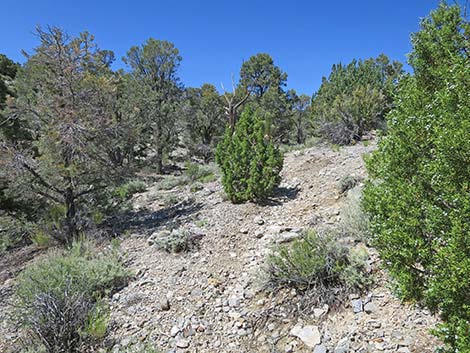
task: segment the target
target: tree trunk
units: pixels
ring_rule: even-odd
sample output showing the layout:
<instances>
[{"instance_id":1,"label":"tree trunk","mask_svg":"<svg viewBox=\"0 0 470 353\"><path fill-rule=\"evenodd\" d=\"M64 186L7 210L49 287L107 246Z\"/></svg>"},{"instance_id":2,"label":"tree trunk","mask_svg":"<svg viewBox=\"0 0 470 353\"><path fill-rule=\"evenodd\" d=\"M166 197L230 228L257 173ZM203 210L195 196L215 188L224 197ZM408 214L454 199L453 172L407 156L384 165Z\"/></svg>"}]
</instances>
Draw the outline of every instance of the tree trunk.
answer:
<instances>
[{"instance_id":1,"label":"tree trunk","mask_svg":"<svg viewBox=\"0 0 470 353\"><path fill-rule=\"evenodd\" d=\"M156 173L161 174L163 171L163 146L160 144L159 143L156 149L156 153L154 158L155 168Z\"/></svg>"},{"instance_id":2,"label":"tree trunk","mask_svg":"<svg viewBox=\"0 0 470 353\"><path fill-rule=\"evenodd\" d=\"M161 174L163 170L163 147L164 141L163 141L161 129L157 127L153 137L154 139L154 144L156 147L155 151L155 155L153 159L155 165L155 169L156 173Z\"/></svg>"},{"instance_id":3,"label":"tree trunk","mask_svg":"<svg viewBox=\"0 0 470 353\"><path fill-rule=\"evenodd\" d=\"M202 137L202 141L204 145L210 146L212 141L212 134L210 130L205 130Z\"/></svg>"},{"instance_id":4,"label":"tree trunk","mask_svg":"<svg viewBox=\"0 0 470 353\"><path fill-rule=\"evenodd\" d=\"M306 141L305 140L302 128L299 127L297 130L297 142L298 144L302 144Z\"/></svg>"},{"instance_id":5,"label":"tree trunk","mask_svg":"<svg viewBox=\"0 0 470 353\"><path fill-rule=\"evenodd\" d=\"M75 198L73 190L71 187L67 188L64 196L65 200L66 211L65 228L65 238L63 239L64 243L68 244L72 242L76 238L78 237L78 230L76 222L76 209Z\"/></svg>"}]
</instances>

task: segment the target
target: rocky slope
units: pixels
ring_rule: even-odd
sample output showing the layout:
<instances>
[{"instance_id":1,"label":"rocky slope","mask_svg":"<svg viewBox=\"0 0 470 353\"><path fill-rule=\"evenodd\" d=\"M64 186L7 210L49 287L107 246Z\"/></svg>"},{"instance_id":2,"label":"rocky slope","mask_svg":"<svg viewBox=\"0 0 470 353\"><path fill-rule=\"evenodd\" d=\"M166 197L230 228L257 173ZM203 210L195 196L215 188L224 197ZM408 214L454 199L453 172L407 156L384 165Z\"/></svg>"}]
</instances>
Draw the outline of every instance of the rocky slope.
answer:
<instances>
[{"instance_id":1,"label":"rocky slope","mask_svg":"<svg viewBox=\"0 0 470 353\"><path fill-rule=\"evenodd\" d=\"M248 204L234 205L224 200L219 182L211 183L198 192L178 191L178 195L184 199L171 213L165 209L158 197L159 192L152 189L136 198L136 208L141 210L144 219L136 222L135 230L122 244L131 267L137 272L136 279L126 288L112 298L114 329L113 336L119 343L114 346L115 351L139 342L152 342L164 352L396 352L433 352L438 342L427 331L437 320L427 312L402 303L393 296L385 283L385 276L379 269L377 257L373 249L369 249L371 272L376 282L367 294L351 296L350 301L337 308L319 307L312 311L313 315L304 315L294 308L299 299L295 292L289 291L275 295L262 290L265 281L264 268L266 255L274 243L288 241L299 236L301 229L334 225L340 221L344 197L340 196L337 187L339 179L346 176L366 177L362 156L375 147L360 144L335 151L327 146L320 146L286 155L282 186L276 196L265 205ZM199 248L186 253L176 254L156 250L155 240L171 232L186 231L201 237ZM147 231L143 233L141 224L147 224Z\"/></svg>"},{"instance_id":2,"label":"rocky slope","mask_svg":"<svg viewBox=\"0 0 470 353\"><path fill-rule=\"evenodd\" d=\"M369 292L351 296L348 301L337 307L319 306L306 311L299 309L300 296L293 290L274 294L262 289L266 282L264 271L266 256L274 243L287 242L298 237L303 229L335 226L341 221L344 198L338 191L338 181L345 176L366 177L362 156L375 148L372 142L369 146L359 144L336 151L327 146L319 146L286 154L283 175L283 182L276 195L264 205L246 204L235 205L225 200L219 182L207 183L200 191L192 192L188 186L167 191L159 191L153 186L135 198L135 216L122 242L123 255L135 275L130 284L112 297L109 301L112 308L111 333L107 339L115 352L132 351L133 347L148 343L162 352L317 352L433 352L438 343L428 332L437 321L429 312L401 302L392 295L373 249L368 249L370 270L375 282ZM172 234L191 234L193 247L189 251L177 254L159 250L157 246L159 239ZM6 321L6 300L1 301L0 351L7 351L19 337ZM9 296L14 280L7 275L0 283L0 294L5 300ZM180 200L175 205L168 207L164 199ZM5 267L0 273L7 273Z\"/></svg>"}]
</instances>

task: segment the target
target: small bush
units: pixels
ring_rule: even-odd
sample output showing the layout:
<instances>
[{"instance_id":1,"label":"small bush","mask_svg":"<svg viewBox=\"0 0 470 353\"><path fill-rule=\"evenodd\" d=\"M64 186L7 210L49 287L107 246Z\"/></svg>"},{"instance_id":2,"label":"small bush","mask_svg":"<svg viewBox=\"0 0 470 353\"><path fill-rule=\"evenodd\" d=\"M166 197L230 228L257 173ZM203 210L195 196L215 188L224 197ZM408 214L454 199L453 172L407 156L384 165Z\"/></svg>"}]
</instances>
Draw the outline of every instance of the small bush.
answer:
<instances>
[{"instance_id":1,"label":"small bush","mask_svg":"<svg viewBox=\"0 0 470 353\"><path fill-rule=\"evenodd\" d=\"M187 180L184 177L180 176L175 176L172 175L165 177L160 181L156 184L156 189L159 190L171 190L179 186L181 186L187 184Z\"/></svg>"},{"instance_id":2,"label":"small bush","mask_svg":"<svg viewBox=\"0 0 470 353\"><path fill-rule=\"evenodd\" d=\"M41 230L39 230L31 236L31 241L39 248L47 248L51 242L52 239L43 231Z\"/></svg>"},{"instance_id":3,"label":"small bush","mask_svg":"<svg viewBox=\"0 0 470 353\"><path fill-rule=\"evenodd\" d=\"M320 235L310 230L301 238L290 244L279 246L268 259L268 265L269 285L274 288L293 287L305 293L318 304L325 303L330 304L341 299L349 293L363 290L368 281L364 274L365 261L368 257L367 252L352 251L344 245L340 244L333 235Z\"/></svg>"},{"instance_id":4,"label":"small bush","mask_svg":"<svg viewBox=\"0 0 470 353\"><path fill-rule=\"evenodd\" d=\"M201 219L203 220L197 220L195 223L196 226L199 227L205 227L209 222L205 219Z\"/></svg>"},{"instance_id":5,"label":"small bush","mask_svg":"<svg viewBox=\"0 0 470 353\"><path fill-rule=\"evenodd\" d=\"M92 311L90 311L85 324L85 332L89 335L95 339L100 339L104 338L106 334L108 329L108 325L110 317L110 312L109 307L102 302L98 301L94 307Z\"/></svg>"},{"instance_id":6,"label":"small bush","mask_svg":"<svg viewBox=\"0 0 470 353\"><path fill-rule=\"evenodd\" d=\"M9 249L29 239L34 233L36 229L35 225L31 222L27 221L24 219L18 219L6 214L2 214L2 212L0 209L0 256Z\"/></svg>"},{"instance_id":7,"label":"small bush","mask_svg":"<svg viewBox=\"0 0 470 353\"><path fill-rule=\"evenodd\" d=\"M48 353L71 352L79 352L85 343L86 338L82 331L85 327L89 313L93 308L93 302L85 295L73 291L69 291L70 282L62 288L64 292L59 294L55 293L42 293L37 295L32 302L28 303L30 307L23 307L29 311L23 319L23 323L28 326L30 334L34 341L41 342Z\"/></svg>"},{"instance_id":8,"label":"small bush","mask_svg":"<svg viewBox=\"0 0 470 353\"><path fill-rule=\"evenodd\" d=\"M218 145L216 152L216 160L222 172L222 183L225 191L229 198L233 202L256 201L268 197L279 184L281 180L280 174L283 163L283 157L280 151L274 144L271 137L266 132L266 124L259 113L247 108L241 115L240 119L235 127L235 132L228 126L223 139Z\"/></svg>"},{"instance_id":9,"label":"small bush","mask_svg":"<svg viewBox=\"0 0 470 353\"><path fill-rule=\"evenodd\" d=\"M91 251L91 243L75 242L70 250L58 252L52 252L42 260L29 266L19 274L15 293L15 306L16 310L14 318L19 327L24 327L30 335L34 343L43 345L49 353L62 352L79 352L83 345L89 344L99 338L103 337L106 330L107 322L104 308L99 302L99 298L110 291L123 285L129 275L119 260L116 249L103 252L99 255Z\"/></svg>"},{"instance_id":10,"label":"small bush","mask_svg":"<svg viewBox=\"0 0 470 353\"><path fill-rule=\"evenodd\" d=\"M125 184L128 191L128 194L132 195L132 194L145 192L147 190L147 186L145 182L141 180L132 180Z\"/></svg>"},{"instance_id":11,"label":"small bush","mask_svg":"<svg viewBox=\"0 0 470 353\"><path fill-rule=\"evenodd\" d=\"M29 302L33 301L36 295L52 291L54 295L59 295L64 292L64 287L67 282L71 281L71 286L67 291L74 292L83 293L88 296L94 297L106 293L104 291L122 286L125 282L129 274L119 260L116 250L106 251L98 255L91 250L91 243L83 242L75 242L69 251L61 252L52 252L38 263L33 266L26 268L18 277L18 284L16 293L22 302Z\"/></svg>"},{"instance_id":12,"label":"small bush","mask_svg":"<svg viewBox=\"0 0 470 353\"><path fill-rule=\"evenodd\" d=\"M193 193L204 189L204 187L200 182L196 182L192 184L191 184L190 189L191 193L192 191Z\"/></svg>"},{"instance_id":13,"label":"small bush","mask_svg":"<svg viewBox=\"0 0 470 353\"><path fill-rule=\"evenodd\" d=\"M207 182L215 180L215 176L213 171L211 167L207 165L202 165L197 163L187 162L186 161L184 175L188 183L193 183L197 181L202 182Z\"/></svg>"},{"instance_id":14,"label":"small bush","mask_svg":"<svg viewBox=\"0 0 470 353\"><path fill-rule=\"evenodd\" d=\"M208 174L198 179L202 183L208 183L217 180L217 176L215 174L211 173L212 174Z\"/></svg>"},{"instance_id":15,"label":"small bush","mask_svg":"<svg viewBox=\"0 0 470 353\"><path fill-rule=\"evenodd\" d=\"M116 188L115 189L114 194L120 198L121 200L125 200L130 198L132 195L146 191L147 188L146 183L140 180L132 180L128 182L123 184Z\"/></svg>"},{"instance_id":16,"label":"small bush","mask_svg":"<svg viewBox=\"0 0 470 353\"><path fill-rule=\"evenodd\" d=\"M195 163L189 162L185 162L185 169L182 175L172 175L166 176L156 184L155 188L158 190L171 190L176 188L185 186L189 185L191 191L197 191L198 185L216 180L213 166L209 165L202 165Z\"/></svg>"},{"instance_id":17,"label":"small bush","mask_svg":"<svg viewBox=\"0 0 470 353\"><path fill-rule=\"evenodd\" d=\"M341 212L341 218L340 229L343 235L349 236L355 239L368 243L371 237L370 230L370 223L368 215L364 211L361 204L362 198L362 187L356 186L348 192L345 204Z\"/></svg>"},{"instance_id":18,"label":"small bush","mask_svg":"<svg viewBox=\"0 0 470 353\"><path fill-rule=\"evenodd\" d=\"M300 144L284 144L280 146L281 152L286 153L294 151L299 151L313 147L318 144L319 140L317 137L310 137L306 139L304 143Z\"/></svg>"},{"instance_id":19,"label":"small bush","mask_svg":"<svg viewBox=\"0 0 470 353\"><path fill-rule=\"evenodd\" d=\"M195 234L188 231L181 231L173 230L170 235L160 237L153 240L156 247L159 249L169 252L177 253L190 251L199 247L199 243L202 237L202 234Z\"/></svg>"},{"instance_id":20,"label":"small bush","mask_svg":"<svg viewBox=\"0 0 470 353\"><path fill-rule=\"evenodd\" d=\"M343 194L349 190L350 190L356 186L360 181L361 180L357 177L350 175L348 175L341 178L338 184L338 188L341 194Z\"/></svg>"},{"instance_id":21,"label":"small bush","mask_svg":"<svg viewBox=\"0 0 470 353\"><path fill-rule=\"evenodd\" d=\"M181 198L176 194L172 192L162 196L162 201L165 207L170 207L180 202L181 200Z\"/></svg>"}]
</instances>

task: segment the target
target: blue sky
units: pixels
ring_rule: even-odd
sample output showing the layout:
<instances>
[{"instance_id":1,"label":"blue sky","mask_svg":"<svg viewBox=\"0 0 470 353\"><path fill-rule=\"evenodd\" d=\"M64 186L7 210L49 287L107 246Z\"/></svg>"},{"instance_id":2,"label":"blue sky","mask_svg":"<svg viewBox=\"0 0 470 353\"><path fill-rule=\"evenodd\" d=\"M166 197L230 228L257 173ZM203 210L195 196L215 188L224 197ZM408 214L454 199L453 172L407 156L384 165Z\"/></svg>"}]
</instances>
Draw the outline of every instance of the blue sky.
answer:
<instances>
[{"instance_id":1,"label":"blue sky","mask_svg":"<svg viewBox=\"0 0 470 353\"><path fill-rule=\"evenodd\" d=\"M146 0L82 0L78 1L20 0L7 2L0 23L0 52L22 63L21 49L31 52L37 41L33 33L36 24L60 26L72 35L86 29L94 35L101 48L114 50L117 60L114 67L123 67L121 58L131 46L140 44L150 37L172 41L179 50L183 58L180 76L185 86L199 86L206 82L212 83L220 90L222 82L227 90L231 90L231 75L237 77L242 61L259 52L267 52L288 75L288 87L310 95L319 87L322 76L328 75L332 64L339 62L347 63L354 58L365 58L384 53L396 60L405 61L410 48L409 34L419 29L419 19L425 16L438 5L439 0L332 0L328 1L302 0L279 1L257 0L212 0L208 1Z\"/></svg>"}]
</instances>

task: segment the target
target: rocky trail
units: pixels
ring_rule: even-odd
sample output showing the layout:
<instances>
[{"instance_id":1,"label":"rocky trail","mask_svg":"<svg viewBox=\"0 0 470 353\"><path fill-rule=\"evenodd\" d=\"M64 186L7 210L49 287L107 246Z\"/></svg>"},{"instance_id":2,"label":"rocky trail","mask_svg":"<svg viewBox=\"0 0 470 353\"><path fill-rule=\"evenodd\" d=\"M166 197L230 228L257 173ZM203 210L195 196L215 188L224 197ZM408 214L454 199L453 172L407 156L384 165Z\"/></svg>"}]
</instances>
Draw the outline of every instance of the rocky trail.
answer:
<instances>
[{"instance_id":1,"label":"rocky trail","mask_svg":"<svg viewBox=\"0 0 470 353\"><path fill-rule=\"evenodd\" d=\"M299 295L293 291L284 291L275 295L263 289L266 282L265 259L273 244L290 241L298 237L303 229L333 226L341 221L344 198L338 190L338 181L345 176L366 177L362 156L375 148L371 145L358 144L335 151L325 145L288 153L285 157L282 183L276 195L264 205L249 203L236 205L226 201L218 181L204 184L204 188L196 192L190 192L189 187L172 190L181 201L169 209L164 206L160 198L162 192L151 186L146 192L136 196L134 205L137 216L121 245L124 257L135 276L128 286L112 296L109 301L112 308L110 341L114 342L113 352L120 352L144 341L153 344L162 352L234 352L335 352L433 352L438 343L428 331L438 320L428 312L401 302L391 294L374 249L368 249L370 270L375 282L367 293L350 296L348 301L337 307L320 306L311 310L312 314L304 314L295 308ZM173 232L186 232L195 236L196 246L189 251L176 254L158 250L155 240ZM2 323L0 330L0 341L6 337L6 324ZM0 289L6 293L11 281L4 282Z\"/></svg>"},{"instance_id":2,"label":"rocky trail","mask_svg":"<svg viewBox=\"0 0 470 353\"><path fill-rule=\"evenodd\" d=\"M273 243L288 241L299 236L302 229L333 225L340 221L343 198L338 191L338 181L345 176L366 177L362 155L371 151L375 147L360 144L335 151L326 145L286 154L282 184L276 196L265 205L247 204L234 205L224 199L219 181L207 184L203 190L191 194L192 202L182 202L182 209L168 222L144 236L138 230L122 243L131 266L137 273L137 279L111 299L113 317L117 328L113 333L123 347L138 341L154 342L165 351L172 352L354 352L432 352L437 344L428 331L437 320L427 312L401 303L394 297L384 283L384 275L378 268L377 256L371 248L370 266L376 280L370 291L362 296L351 296L351 302L334 309L323 307L317 308L312 316L292 315L290 304L296 302L296 292L289 292L274 296L263 290L265 258ZM187 253L175 254L156 250L152 240L173 228L202 235L199 249ZM136 199L136 207L158 213L162 208L158 201L151 203L158 192L151 189Z\"/></svg>"}]
</instances>

